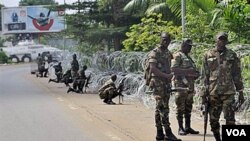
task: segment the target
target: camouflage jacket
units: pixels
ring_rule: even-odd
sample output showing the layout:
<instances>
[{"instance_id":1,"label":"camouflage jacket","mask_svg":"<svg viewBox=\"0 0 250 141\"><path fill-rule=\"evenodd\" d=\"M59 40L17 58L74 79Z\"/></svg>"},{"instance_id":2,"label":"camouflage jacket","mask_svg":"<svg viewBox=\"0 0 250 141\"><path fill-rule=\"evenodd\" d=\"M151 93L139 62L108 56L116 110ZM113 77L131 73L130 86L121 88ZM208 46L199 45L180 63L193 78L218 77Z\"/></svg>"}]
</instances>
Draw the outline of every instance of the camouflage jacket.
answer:
<instances>
[{"instance_id":1,"label":"camouflage jacket","mask_svg":"<svg viewBox=\"0 0 250 141\"><path fill-rule=\"evenodd\" d=\"M43 58L40 56L37 57L37 62L38 66L42 65L43 61Z\"/></svg>"},{"instance_id":2,"label":"camouflage jacket","mask_svg":"<svg viewBox=\"0 0 250 141\"><path fill-rule=\"evenodd\" d=\"M103 84L105 85L101 85L103 86L97 91L100 93L101 93L108 89L116 89L115 83L110 79Z\"/></svg>"},{"instance_id":3,"label":"camouflage jacket","mask_svg":"<svg viewBox=\"0 0 250 141\"><path fill-rule=\"evenodd\" d=\"M55 73L62 72L62 66L60 65L56 65L54 66L55 72Z\"/></svg>"},{"instance_id":4,"label":"camouflage jacket","mask_svg":"<svg viewBox=\"0 0 250 141\"><path fill-rule=\"evenodd\" d=\"M236 53L230 49L227 49L221 53L218 52L216 48L214 48L205 53L204 60L204 64L203 62L204 68L203 67L204 82L205 86L208 86L208 88L210 95L222 94L235 94L236 91L241 90L243 89L243 85L241 73L241 68L240 59L238 58Z\"/></svg>"},{"instance_id":5,"label":"camouflage jacket","mask_svg":"<svg viewBox=\"0 0 250 141\"><path fill-rule=\"evenodd\" d=\"M71 65L71 70L75 72L77 72L79 69L79 64L77 60L72 60Z\"/></svg>"},{"instance_id":6,"label":"camouflage jacket","mask_svg":"<svg viewBox=\"0 0 250 141\"><path fill-rule=\"evenodd\" d=\"M83 69L82 68L79 72L79 78L82 79L86 79L87 78L85 74L85 70Z\"/></svg>"},{"instance_id":7,"label":"camouflage jacket","mask_svg":"<svg viewBox=\"0 0 250 141\"><path fill-rule=\"evenodd\" d=\"M155 63L157 68L162 72L165 73L171 73L170 66L171 68L171 59L173 58L172 54L168 49L165 51L162 50L159 45L157 47L150 52L148 56L149 58L149 63ZM152 73L151 74L152 77L156 76L156 74Z\"/></svg>"},{"instance_id":8,"label":"camouflage jacket","mask_svg":"<svg viewBox=\"0 0 250 141\"><path fill-rule=\"evenodd\" d=\"M183 52L179 51L177 52L173 55L172 63L171 64L171 68L189 69L193 69L197 70L196 66L194 62L190 56L184 54ZM180 87L189 87L189 89L193 91L194 89L194 84L195 80L192 78L187 77L183 76L175 76L174 78L174 82L175 86Z\"/></svg>"}]
</instances>

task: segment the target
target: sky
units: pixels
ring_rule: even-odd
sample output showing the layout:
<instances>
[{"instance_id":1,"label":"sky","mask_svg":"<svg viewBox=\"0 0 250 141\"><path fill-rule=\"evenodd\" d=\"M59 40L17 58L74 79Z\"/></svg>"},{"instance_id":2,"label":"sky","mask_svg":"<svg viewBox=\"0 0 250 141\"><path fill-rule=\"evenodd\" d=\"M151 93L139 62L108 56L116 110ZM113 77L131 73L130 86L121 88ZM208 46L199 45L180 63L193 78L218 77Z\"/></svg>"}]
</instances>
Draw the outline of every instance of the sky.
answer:
<instances>
[{"instance_id":1,"label":"sky","mask_svg":"<svg viewBox=\"0 0 250 141\"><path fill-rule=\"evenodd\" d=\"M14 7L18 6L20 0L0 0L0 3L6 7ZM65 0L66 3L71 3L77 1L75 0ZM63 4L64 2L64 0L56 0L54 1L60 3L58 4Z\"/></svg>"}]
</instances>

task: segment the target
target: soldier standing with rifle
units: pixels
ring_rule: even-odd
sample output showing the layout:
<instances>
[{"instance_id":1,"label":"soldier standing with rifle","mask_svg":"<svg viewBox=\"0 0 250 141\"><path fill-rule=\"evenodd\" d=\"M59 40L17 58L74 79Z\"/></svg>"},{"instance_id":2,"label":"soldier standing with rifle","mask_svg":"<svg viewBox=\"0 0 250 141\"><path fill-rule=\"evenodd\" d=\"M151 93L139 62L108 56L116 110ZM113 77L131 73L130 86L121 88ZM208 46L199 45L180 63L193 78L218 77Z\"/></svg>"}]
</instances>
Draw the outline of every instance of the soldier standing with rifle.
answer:
<instances>
[{"instance_id":1,"label":"soldier standing with rifle","mask_svg":"<svg viewBox=\"0 0 250 141\"><path fill-rule=\"evenodd\" d=\"M174 78L173 83L174 81L174 87L188 88L188 90L184 91L177 91L176 95L175 96L175 102L177 106L176 118L177 118L179 126L178 134L180 135L195 134L199 134L199 131L195 131L195 130L191 128L191 115L193 102L194 90L194 85L195 81L199 76L199 72L198 72L195 64L191 57L188 54L190 53L192 46L192 40L190 39L186 39L188 40L183 41L181 45L181 50L175 53L172 61L172 65L171 70L174 74ZM185 130L183 127L183 115L185 118Z\"/></svg>"},{"instance_id":2,"label":"soldier standing with rifle","mask_svg":"<svg viewBox=\"0 0 250 141\"><path fill-rule=\"evenodd\" d=\"M76 83L77 79L79 75L78 74L79 69L79 65L76 54L73 54L73 60L71 62L71 75L73 80L73 84ZM73 88L76 89L76 86L73 85Z\"/></svg>"},{"instance_id":3,"label":"soldier standing with rifle","mask_svg":"<svg viewBox=\"0 0 250 141\"><path fill-rule=\"evenodd\" d=\"M156 48L151 51L148 56L149 58L149 65L150 73L149 90L153 91L153 95L154 95L156 101L155 114L155 122L157 130L156 140L164 140L166 134L166 139L170 141L181 141L181 139L179 139L173 134L170 126L169 115L169 104L170 94L169 89L171 89L171 79L173 76L170 71L172 55L170 51L169 52L168 47L171 41L170 35L166 32L162 32L161 35L160 44L156 46ZM163 130L163 126L165 130L165 134L164 136Z\"/></svg>"},{"instance_id":4,"label":"soldier standing with rifle","mask_svg":"<svg viewBox=\"0 0 250 141\"><path fill-rule=\"evenodd\" d=\"M216 140L217 141L221 141L220 132L220 125L219 121L222 110L226 121L226 125L235 125L235 110L234 112L235 107L233 106L235 102L235 95L237 91L239 94L239 104L242 104L244 101L243 90L244 88L242 80L240 59L238 58L236 53L232 50L227 48L226 45L228 42L228 37L227 33L223 32L219 32L216 37L216 47L206 52L204 58L203 68L204 72L204 81L205 87L207 92L202 96L202 103L209 105L209 109L206 110L209 114L211 130Z\"/></svg>"}]
</instances>

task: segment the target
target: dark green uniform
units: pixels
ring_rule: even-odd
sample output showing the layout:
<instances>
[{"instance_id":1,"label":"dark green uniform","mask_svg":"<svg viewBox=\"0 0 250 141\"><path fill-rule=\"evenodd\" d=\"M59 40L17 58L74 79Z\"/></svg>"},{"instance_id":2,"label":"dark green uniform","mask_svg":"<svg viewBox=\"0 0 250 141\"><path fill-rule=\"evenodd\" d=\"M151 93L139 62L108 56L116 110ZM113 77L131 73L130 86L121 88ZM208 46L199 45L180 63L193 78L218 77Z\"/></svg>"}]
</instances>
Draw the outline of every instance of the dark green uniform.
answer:
<instances>
[{"instance_id":1,"label":"dark green uniform","mask_svg":"<svg viewBox=\"0 0 250 141\"><path fill-rule=\"evenodd\" d=\"M177 107L177 111L176 114L179 126L180 129L183 130L183 116L185 116L185 127L186 133L183 133L184 135L188 132L189 134L188 129L190 130L191 115L193 103L194 89L194 85L195 81L194 77L190 77L182 75L180 76L176 75L178 76L175 76L173 81L174 83L174 87L188 88L188 90L186 91L180 91L176 92L175 97L175 102ZM175 53L172 62L172 68L187 69L192 69L197 70L196 66L194 62L191 57L187 55L180 51L179 51ZM192 131L189 132L191 133L197 134L199 132L195 132L193 129Z\"/></svg>"},{"instance_id":2,"label":"dark green uniform","mask_svg":"<svg viewBox=\"0 0 250 141\"><path fill-rule=\"evenodd\" d=\"M159 77L158 77L153 73L152 72L149 85L149 89L151 89L155 98L156 102L155 117L155 122L157 129L158 130L162 130L162 126L166 129L164 130L169 130L170 128L169 115L169 102L170 94L167 89L170 87L170 83L169 80ZM155 63L157 68L161 71L165 73L170 73L170 69L172 56L171 52L168 50L164 51L159 47L157 47L151 51L148 56L149 56L149 63Z\"/></svg>"},{"instance_id":3,"label":"dark green uniform","mask_svg":"<svg viewBox=\"0 0 250 141\"><path fill-rule=\"evenodd\" d=\"M234 97L237 91L243 90L243 86L241 73L240 60L235 52L230 49L225 49L222 53L218 52L216 48L214 48L205 53L204 62L204 68L205 80L204 82L207 87L209 92L210 106L209 114L210 119L211 131L219 134L220 129L220 125L219 121L221 113L223 110L224 116L226 120L226 124L231 125L235 125L235 117L234 106L233 106L235 101Z\"/></svg>"}]
</instances>

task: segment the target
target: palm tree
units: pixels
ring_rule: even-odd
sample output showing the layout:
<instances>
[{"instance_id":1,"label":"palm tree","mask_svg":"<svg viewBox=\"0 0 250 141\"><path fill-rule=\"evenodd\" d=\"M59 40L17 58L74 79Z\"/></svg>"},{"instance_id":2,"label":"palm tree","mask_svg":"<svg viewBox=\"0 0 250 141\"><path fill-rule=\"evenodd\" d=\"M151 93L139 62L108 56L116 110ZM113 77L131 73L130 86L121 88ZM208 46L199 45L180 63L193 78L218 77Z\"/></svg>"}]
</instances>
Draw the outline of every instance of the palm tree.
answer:
<instances>
[{"instance_id":1,"label":"palm tree","mask_svg":"<svg viewBox=\"0 0 250 141\"><path fill-rule=\"evenodd\" d=\"M143 16L150 13L160 13L163 15L163 19L168 20L174 21L175 23L180 25L181 21L181 0L132 0L124 7L124 11L128 12L131 14L138 14L141 16ZM194 12L197 12L196 9L200 9L205 12L209 12L213 10L216 6L216 3L219 1L217 0L187 0L187 4L189 7L193 7L187 12L191 12L191 14L197 14Z\"/></svg>"},{"instance_id":2,"label":"palm tree","mask_svg":"<svg viewBox=\"0 0 250 141\"><path fill-rule=\"evenodd\" d=\"M132 0L124 7L124 11L125 11L131 14L137 14L141 16L142 17L145 15L152 13L160 13L163 15L163 19L165 20L169 20L174 21L175 24L180 25L181 23L181 10L179 9L181 6L181 2L180 4L179 0Z\"/></svg>"}]
</instances>

